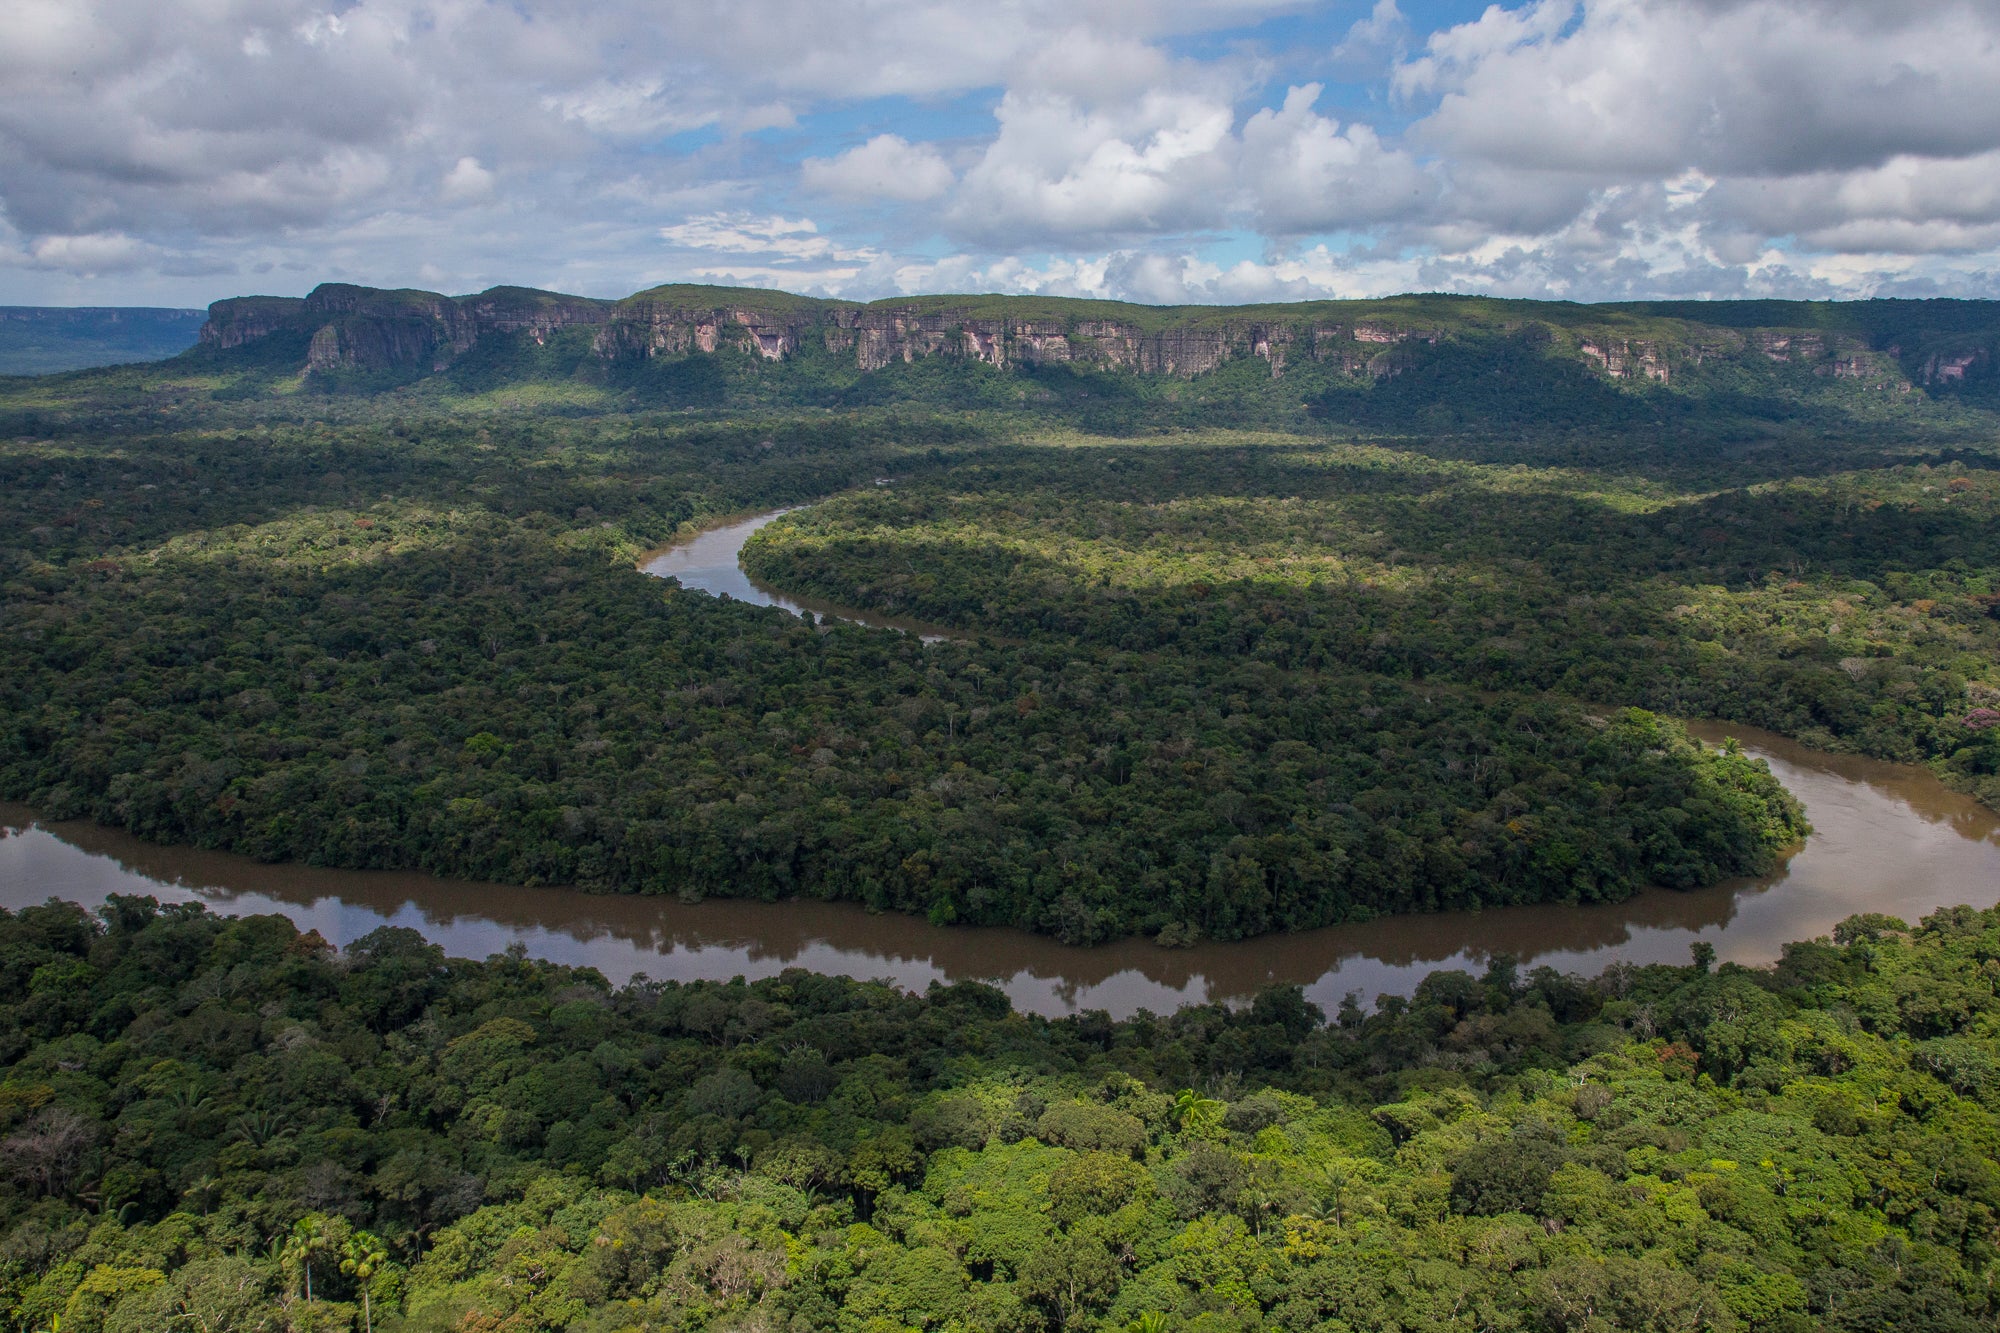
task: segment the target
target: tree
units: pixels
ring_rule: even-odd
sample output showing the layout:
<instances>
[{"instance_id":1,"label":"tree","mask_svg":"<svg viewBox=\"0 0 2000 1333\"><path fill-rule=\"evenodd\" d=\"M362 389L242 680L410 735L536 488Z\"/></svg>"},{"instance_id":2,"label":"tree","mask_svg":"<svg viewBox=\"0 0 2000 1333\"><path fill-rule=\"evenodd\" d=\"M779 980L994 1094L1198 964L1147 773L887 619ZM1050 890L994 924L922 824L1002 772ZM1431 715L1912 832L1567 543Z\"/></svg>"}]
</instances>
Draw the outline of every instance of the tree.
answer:
<instances>
[{"instance_id":1,"label":"tree","mask_svg":"<svg viewBox=\"0 0 2000 1333\"><path fill-rule=\"evenodd\" d=\"M1190 1089L1184 1089L1175 1096L1173 1115L1177 1125L1183 1132L1205 1138L1215 1133L1227 1108L1223 1102L1201 1095Z\"/></svg>"},{"instance_id":2,"label":"tree","mask_svg":"<svg viewBox=\"0 0 2000 1333\"><path fill-rule=\"evenodd\" d=\"M312 1213L300 1218L281 1242L279 1258L282 1265L289 1271L295 1271L302 1276L305 1297L309 1304L313 1301L312 1264L324 1256L337 1255L344 1247L347 1222L319 1213Z\"/></svg>"},{"instance_id":3,"label":"tree","mask_svg":"<svg viewBox=\"0 0 2000 1333\"><path fill-rule=\"evenodd\" d=\"M1025 1296L1054 1314L1058 1327L1070 1328L1088 1312L1109 1303L1115 1295L1123 1275L1118 1262L1099 1245L1090 1242L1052 1241L1038 1249L1024 1266L1018 1282Z\"/></svg>"},{"instance_id":4,"label":"tree","mask_svg":"<svg viewBox=\"0 0 2000 1333\"><path fill-rule=\"evenodd\" d=\"M371 1280L388 1262L387 1246L377 1237L368 1231L355 1231L347 1240L342 1249L341 1271L355 1279L363 1297L365 1325L368 1333L372 1333L372 1305L370 1287Z\"/></svg>"}]
</instances>

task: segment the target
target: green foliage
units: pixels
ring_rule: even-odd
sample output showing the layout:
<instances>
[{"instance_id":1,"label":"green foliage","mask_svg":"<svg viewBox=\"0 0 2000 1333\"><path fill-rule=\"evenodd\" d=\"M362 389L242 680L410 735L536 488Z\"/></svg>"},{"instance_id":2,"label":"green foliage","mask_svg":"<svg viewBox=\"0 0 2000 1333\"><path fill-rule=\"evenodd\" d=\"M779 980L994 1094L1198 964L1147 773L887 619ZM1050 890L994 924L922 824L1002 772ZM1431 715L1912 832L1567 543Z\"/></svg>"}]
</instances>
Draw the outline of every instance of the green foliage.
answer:
<instances>
[{"instance_id":1,"label":"green foliage","mask_svg":"<svg viewBox=\"0 0 2000 1333\"><path fill-rule=\"evenodd\" d=\"M1020 1016L976 985L914 994L795 970L763 982L607 985L596 974L505 955L482 962L440 958L392 930L335 953L278 918L233 918L121 897L93 917L60 902L0 916L0 1163L0 1324L31 1330L315 1330L926 1329L1551 1329L1766 1330L1991 1327L2000 1195L1996 968L2000 912L1950 908L1917 925L1857 917L1826 940L1791 946L1777 968L1620 967L1590 981L1551 972L1433 975L1413 998L1330 1026L1293 991L1120 1022ZM834 1080L830 1095L794 1101L775 1073L809 1046ZM68 961L94 969L89 1005L76 1009L28 980ZM58 1114L77 1127L75 1168L55 1180L36 1170ZM641 1139L661 1165L642 1180L609 1167ZM110 1210L120 1179L153 1182ZM313 1062L331 1066L320 1085L296 1077ZM268 1116L272 1133L221 1129Z\"/></svg>"},{"instance_id":2,"label":"green foliage","mask_svg":"<svg viewBox=\"0 0 2000 1333\"><path fill-rule=\"evenodd\" d=\"M922 357L868 373L811 339L782 363L741 352L605 359L583 330L487 338L450 365L301 376L303 333L133 368L0 387L0 794L145 834L278 858L683 895L814 896L1093 940L1144 930L1166 943L1493 902L1598 900L1768 868L1805 831L1797 805L1738 746L1700 747L1672 717L1716 715L1908 761L2000 802L2000 491L1985 439L1991 332L1985 307L1809 307L1717 313L1417 298L1249 312L1332 330L1191 378ZM973 984L915 994L796 971L757 984L629 985L515 956L453 961L409 930L380 929L338 954L283 922L115 898L95 917L57 903L0 919L0 1325L37 1330L851 1330L1843 1329L1991 1327L2000 1213L1999 914L1953 908L1920 924L1858 917L1762 973L1720 965L1436 975L1371 1014L1350 1002L1332 1025L1294 989L1171 1015L1042 1021ZM633 570L642 553L725 515L819 501L760 533L745 560L780 586L960 627L947 643L807 621L666 586ZM1145 334L1229 335L1246 312L1103 310L1047 301L1038 319L1132 318ZM830 310L800 297L737 295L786 318ZM1606 378L1613 352L1649 372Z\"/></svg>"},{"instance_id":3,"label":"green foliage","mask_svg":"<svg viewBox=\"0 0 2000 1333\"><path fill-rule=\"evenodd\" d=\"M1025 615L991 599L978 558L930 558L941 618L963 617L966 597L988 597L994 624L1021 637L928 644L673 592L630 568L639 551L719 511L804 498L885 470L909 477L912 502L980 436L969 422L865 419L728 428L383 426L127 438L112 452L87 442L25 446L3 456L26 547L13 548L0 639L19 668L0 683L0 789L56 815L86 814L145 835L310 862L652 892L844 899L962 922L1017 924L1079 941L1164 929L1218 938L1484 902L1620 899L1648 883L1691 885L1764 868L1801 830L1796 808L1755 764L1690 744L1674 725L1635 712L1605 722L1563 702L1435 687L1372 628L1307 607L1294 616L1256 584L1197 599L1170 587L1154 609L1085 591L1062 606L1041 603L1043 578L1009 572ZM820 581L848 577L845 548L821 544Z\"/></svg>"},{"instance_id":4,"label":"green foliage","mask_svg":"<svg viewBox=\"0 0 2000 1333\"><path fill-rule=\"evenodd\" d=\"M1252 659L1282 671L1333 663L1438 687L1534 691L1766 726L1818 744L1902 760L1934 759L1950 781L1994 801L2000 793L2000 642L2000 474L1983 455L1938 465L1878 457L1870 465L1717 490L1713 476L1662 479L1591 469L1467 463L1377 447L1320 444L1299 437L1218 434L1155 442L1091 442L990 449L900 486L843 496L762 529L745 549L746 565L777 585L904 615L1024 636L1061 635L1098 650L1207 656L1219 665ZM1699 857L1665 881L1690 884L1706 872Z\"/></svg>"}]
</instances>

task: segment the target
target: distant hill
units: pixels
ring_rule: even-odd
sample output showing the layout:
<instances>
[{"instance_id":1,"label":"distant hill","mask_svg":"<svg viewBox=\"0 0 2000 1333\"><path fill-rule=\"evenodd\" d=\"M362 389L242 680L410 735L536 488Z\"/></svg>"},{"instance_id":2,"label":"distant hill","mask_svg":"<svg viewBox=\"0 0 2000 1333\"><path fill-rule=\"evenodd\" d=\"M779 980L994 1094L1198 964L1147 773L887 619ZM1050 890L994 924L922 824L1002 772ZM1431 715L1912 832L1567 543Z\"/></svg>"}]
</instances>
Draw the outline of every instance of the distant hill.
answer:
<instances>
[{"instance_id":1,"label":"distant hill","mask_svg":"<svg viewBox=\"0 0 2000 1333\"><path fill-rule=\"evenodd\" d=\"M814 366L841 379L923 361L961 362L1003 371L1106 371L1189 379L1252 360L1271 379L1316 369L1370 384L1414 373L1421 380L1454 345L1481 344L1482 372L1537 356L1593 371L1603 380L1663 387L1727 362L1891 388L1959 388L1992 377L2000 302L1950 301L1635 303L1600 305L1436 295L1243 306L1156 307L1109 301L997 296L924 296L859 303L740 288L667 285L613 302L505 286L467 297L326 283L304 298L244 297L214 303L200 340L211 353L241 349L267 368L375 388L443 375L463 389L554 378L605 380L607 368L732 355L766 365Z\"/></svg>"},{"instance_id":2,"label":"distant hill","mask_svg":"<svg viewBox=\"0 0 2000 1333\"><path fill-rule=\"evenodd\" d=\"M611 411L853 410L904 404L942 410L1029 412L1102 433L1185 427L1330 427L1441 436L1721 438L1911 428L1988 432L2000 407L2000 301L1574 303L1425 294L1371 300L1172 307L1033 296L935 295L857 303L757 289L674 284L611 301L508 286L464 296L325 283L303 298L248 296L215 302L194 346L168 362L38 386L17 405L31 414L201 400L278 406L321 395L393 399L398 409Z\"/></svg>"},{"instance_id":3,"label":"distant hill","mask_svg":"<svg viewBox=\"0 0 2000 1333\"><path fill-rule=\"evenodd\" d=\"M0 308L0 375L35 375L116 364L163 360L193 348L207 313L201 310L163 308L55 307L4 306Z\"/></svg>"}]
</instances>

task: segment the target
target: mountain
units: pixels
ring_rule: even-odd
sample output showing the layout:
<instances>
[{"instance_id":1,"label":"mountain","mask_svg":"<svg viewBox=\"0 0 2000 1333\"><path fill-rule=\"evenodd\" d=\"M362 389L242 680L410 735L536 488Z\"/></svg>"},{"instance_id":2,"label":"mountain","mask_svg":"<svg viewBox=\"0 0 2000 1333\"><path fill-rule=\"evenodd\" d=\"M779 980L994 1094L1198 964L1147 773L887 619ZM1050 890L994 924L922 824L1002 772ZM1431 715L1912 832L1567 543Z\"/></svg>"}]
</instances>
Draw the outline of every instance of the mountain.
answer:
<instances>
[{"instance_id":1,"label":"mountain","mask_svg":"<svg viewBox=\"0 0 2000 1333\"><path fill-rule=\"evenodd\" d=\"M205 316L202 310L161 308L23 307L0 307L0 375L32 375L133 362L156 361L174 356L194 346Z\"/></svg>"},{"instance_id":2,"label":"mountain","mask_svg":"<svg viewBox=\"0 0 2000 1333\"><path fill-rule=\"evenodd\" d=\"M1991 375L2000 301L1570 303L1441 296L1238 306L1151 307L1121 302L1020 296L931 296L856 303L754 289L680 285L656 287L615 302L505 286L467 297L326 283L304 298L245 297L216 302L199 334L203 346L227 350L283 335L304 343L300 370L441 371L488 342L515 338L542 347L561 335L582 330L598 358L668 358L732 350L773 362L820 350L848 359L862 372L933 356L1003 367L1065 365L1192 377L1245 357L1264 360L1275 378L1297 362L1337 363L1352 373L1395 374L1404 362L1390 348L1476 334L1514 333L1529 343L1554 344L1611 377L1667 383L1678 372L1745 353L1839 378L1878 379L1901 370L1914 383L1945 384Z\"/></svg>"},{"instance_id":3,"label":"mountain","mask_svg":"<svg viewBox=\"0 0 2000 1333\"><path fill-rule=\"evenodd\" d=\"M2000 301L1566 303L1441 296L1228 307L1165 307L1045 297L931 296L858 303L739 288L663 285L614 302L506 286L465 297L327 283L304 298L245 297L216 302L200 332L200 349L221 364L252 364L335 388L378 389L440 378L461 392L550 379L597 384L642 397L731 399L758 367L788 369L792 380L848 397L873 373L930 361L1055 378L1104 372L1145 379L1188 380L1255 362L1255 378L1297 380L1339 416L1340 390L1370 389L1407 375L1433 403L1486 379L1589 399L1587 417L1609 405L1601 388L1788 390L1791 398L1836 389L1844 397L1994 391L2000 336ZM705 375L690 368L706 359L727 363L727 372Z\"/></svg>"}]
</instances>

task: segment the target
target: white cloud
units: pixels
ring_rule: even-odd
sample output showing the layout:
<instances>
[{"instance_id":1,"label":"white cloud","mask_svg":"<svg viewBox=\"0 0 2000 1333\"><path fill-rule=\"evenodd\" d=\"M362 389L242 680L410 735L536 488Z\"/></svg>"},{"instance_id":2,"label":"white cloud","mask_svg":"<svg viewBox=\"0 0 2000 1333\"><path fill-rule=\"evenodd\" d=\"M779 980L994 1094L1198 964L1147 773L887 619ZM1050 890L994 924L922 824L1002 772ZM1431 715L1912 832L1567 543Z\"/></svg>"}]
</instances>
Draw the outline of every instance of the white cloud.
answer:
<instances>
[{"instance_id":1,"label":"white cloud","mask_svg":"<svg viewBox=\"0 0 2000 1333\"><path fill-rule=\"evenodd\" d=\"M1404 151L1386 147L1369 125L1341 125L1312 111L1322 89L1317 84L1289 89L1281 108L1256 111L1244 125L1241 136L1241 177L1263 231L1278 235L1325 232L1414 216L1427 210L1438 193L1437 179Z\"/></svg>"},{"instance_id":2,"label":"white cloud","mask_svg":"<svg viewBox=\"0 0 2000 1333\"><path fill-rule=\"evenodd\" d=\"M773 262L803 262L828 260L864 262L874 258L875 252L867 248L842 247L820 233L811 219L788 219L778 216L756 217L743 214L710 214L658 229L660 238L687 249L758 256Z\"/></svg>"},{"instance_id":3,"label":"white cloud","mask_svg":"<svg viewBox=\"0 0 2000 1333\"><path fill-rule=\"evenodd\" d=\"M997 111L998 134L979 161L966 173L951 217L959 234L1005 243L1049 237L1116 235L1136 231L1168 231L1219 225L1224 219L1233 170L1228 149L1234 114L1226 103L1198 93L1148 92L1126 106L1093 107L1073 96L1056 92L1009 90Z\"/></svg>"},{"instance_id":4,"label":"white cloud","mask_svg":"<svg viewBox=\"0 0 2000 1333\"><path fill-rule=\"evenodd\" d=\"M1394 0L1355 0L1290 51L1262 44L1275 29L1230 31L1276 13L1328 16L1289 0L783 0L223 0L14 0L0 8L0 263L10 293L185 301L229 293L212 275L257 265L302 287L320 277L467 288L508 280L618 294L657 279L713 275L866 294L965 287L1209 301L1443 286L1532 294L1608 295L2000 290L2000 4L1992 0L1501 0L1472 21L1421 34ZM875 127L858 146L828 136L859 121Z\"/></svg>"},{"instance_id":5,"label":"white cloud","mask_svg":"<svg viewBox=\"0 0 2000 1333\"><path fill-rule=\"evenodd\" d=\"M1915 253L1992 248L1994 229L2000 225L2000 149L1955 161L1900 155L1872 168L1842 172L1817 172L1779 179L1733 179L1717 183L1703 197L1703 204L1720 222L1768 235L1798 235L1807 245L1830 250L1889 250Z\"/></svg>"},{"instance_id":6,"label":"white cloud","mask_svg":"<svg viewBox=\"0 0 2000 1333\"><path fill-rule=\"evenodd\" d=\"M1972 0L1910 6L1803 0L1542 0L1518 10L1490 7L1480 19L1433 35L1423 55L1397 69L1395 85L1405 96L1441 95L1420 137L1446 150L1516 167L1652 175L1688 170L1764 175L1874 166L1898 153L1953 158L2000 145L2000 9Z\"/></svg>"},{"instance_id":7,"label":"white cloud","mask_svg":"<svg viewBox=\"0 0 2000 1333\"><path fill-rule=\"evenodd\" d=\"M801 166L801 181L809 191L854 199L914 202L934 199L946 193L956 181L950 167L938 151L928 144L913 144L897 135L882 134L833 158L807 158Z\"/></svg>"},{"instance_id":8,"label":"white cloud","mask_svg":"<svg viewBox=\"0 0 2000 1333\"><path fill-rule=\"evenodd\" d=\"M1409 30L1408 19L1401 13L1396 0L1377 0L1368 16L1353 23L1333 53L1336 58L1376 55L1404 38Z\"/></svg>"},{"instance_id":9,"label":"white cloud","mask_svg":"<svg viewBox=\"0 0 2000 1333\"><path fill-rule=\"evenodd\" d=\"M40 237L29 248L29 255L34 266L85 276L127 272L157 258L157 250L127 235L112 232L81 235L53 235Z\"/></svg>"},{"instance_id":10,"label":"white cloud","mask_svg":"<svg viewBox=\"0 0 2000 1333\"><path fill-rule=\"evenodd\" d=\"M459 203L477 202L492 196L496 178L493 172L482 166L478 159L470 155L460 157L450 170L444 174L439 189L440 197L448 202Z\"/></svg>"}]
</instances>

